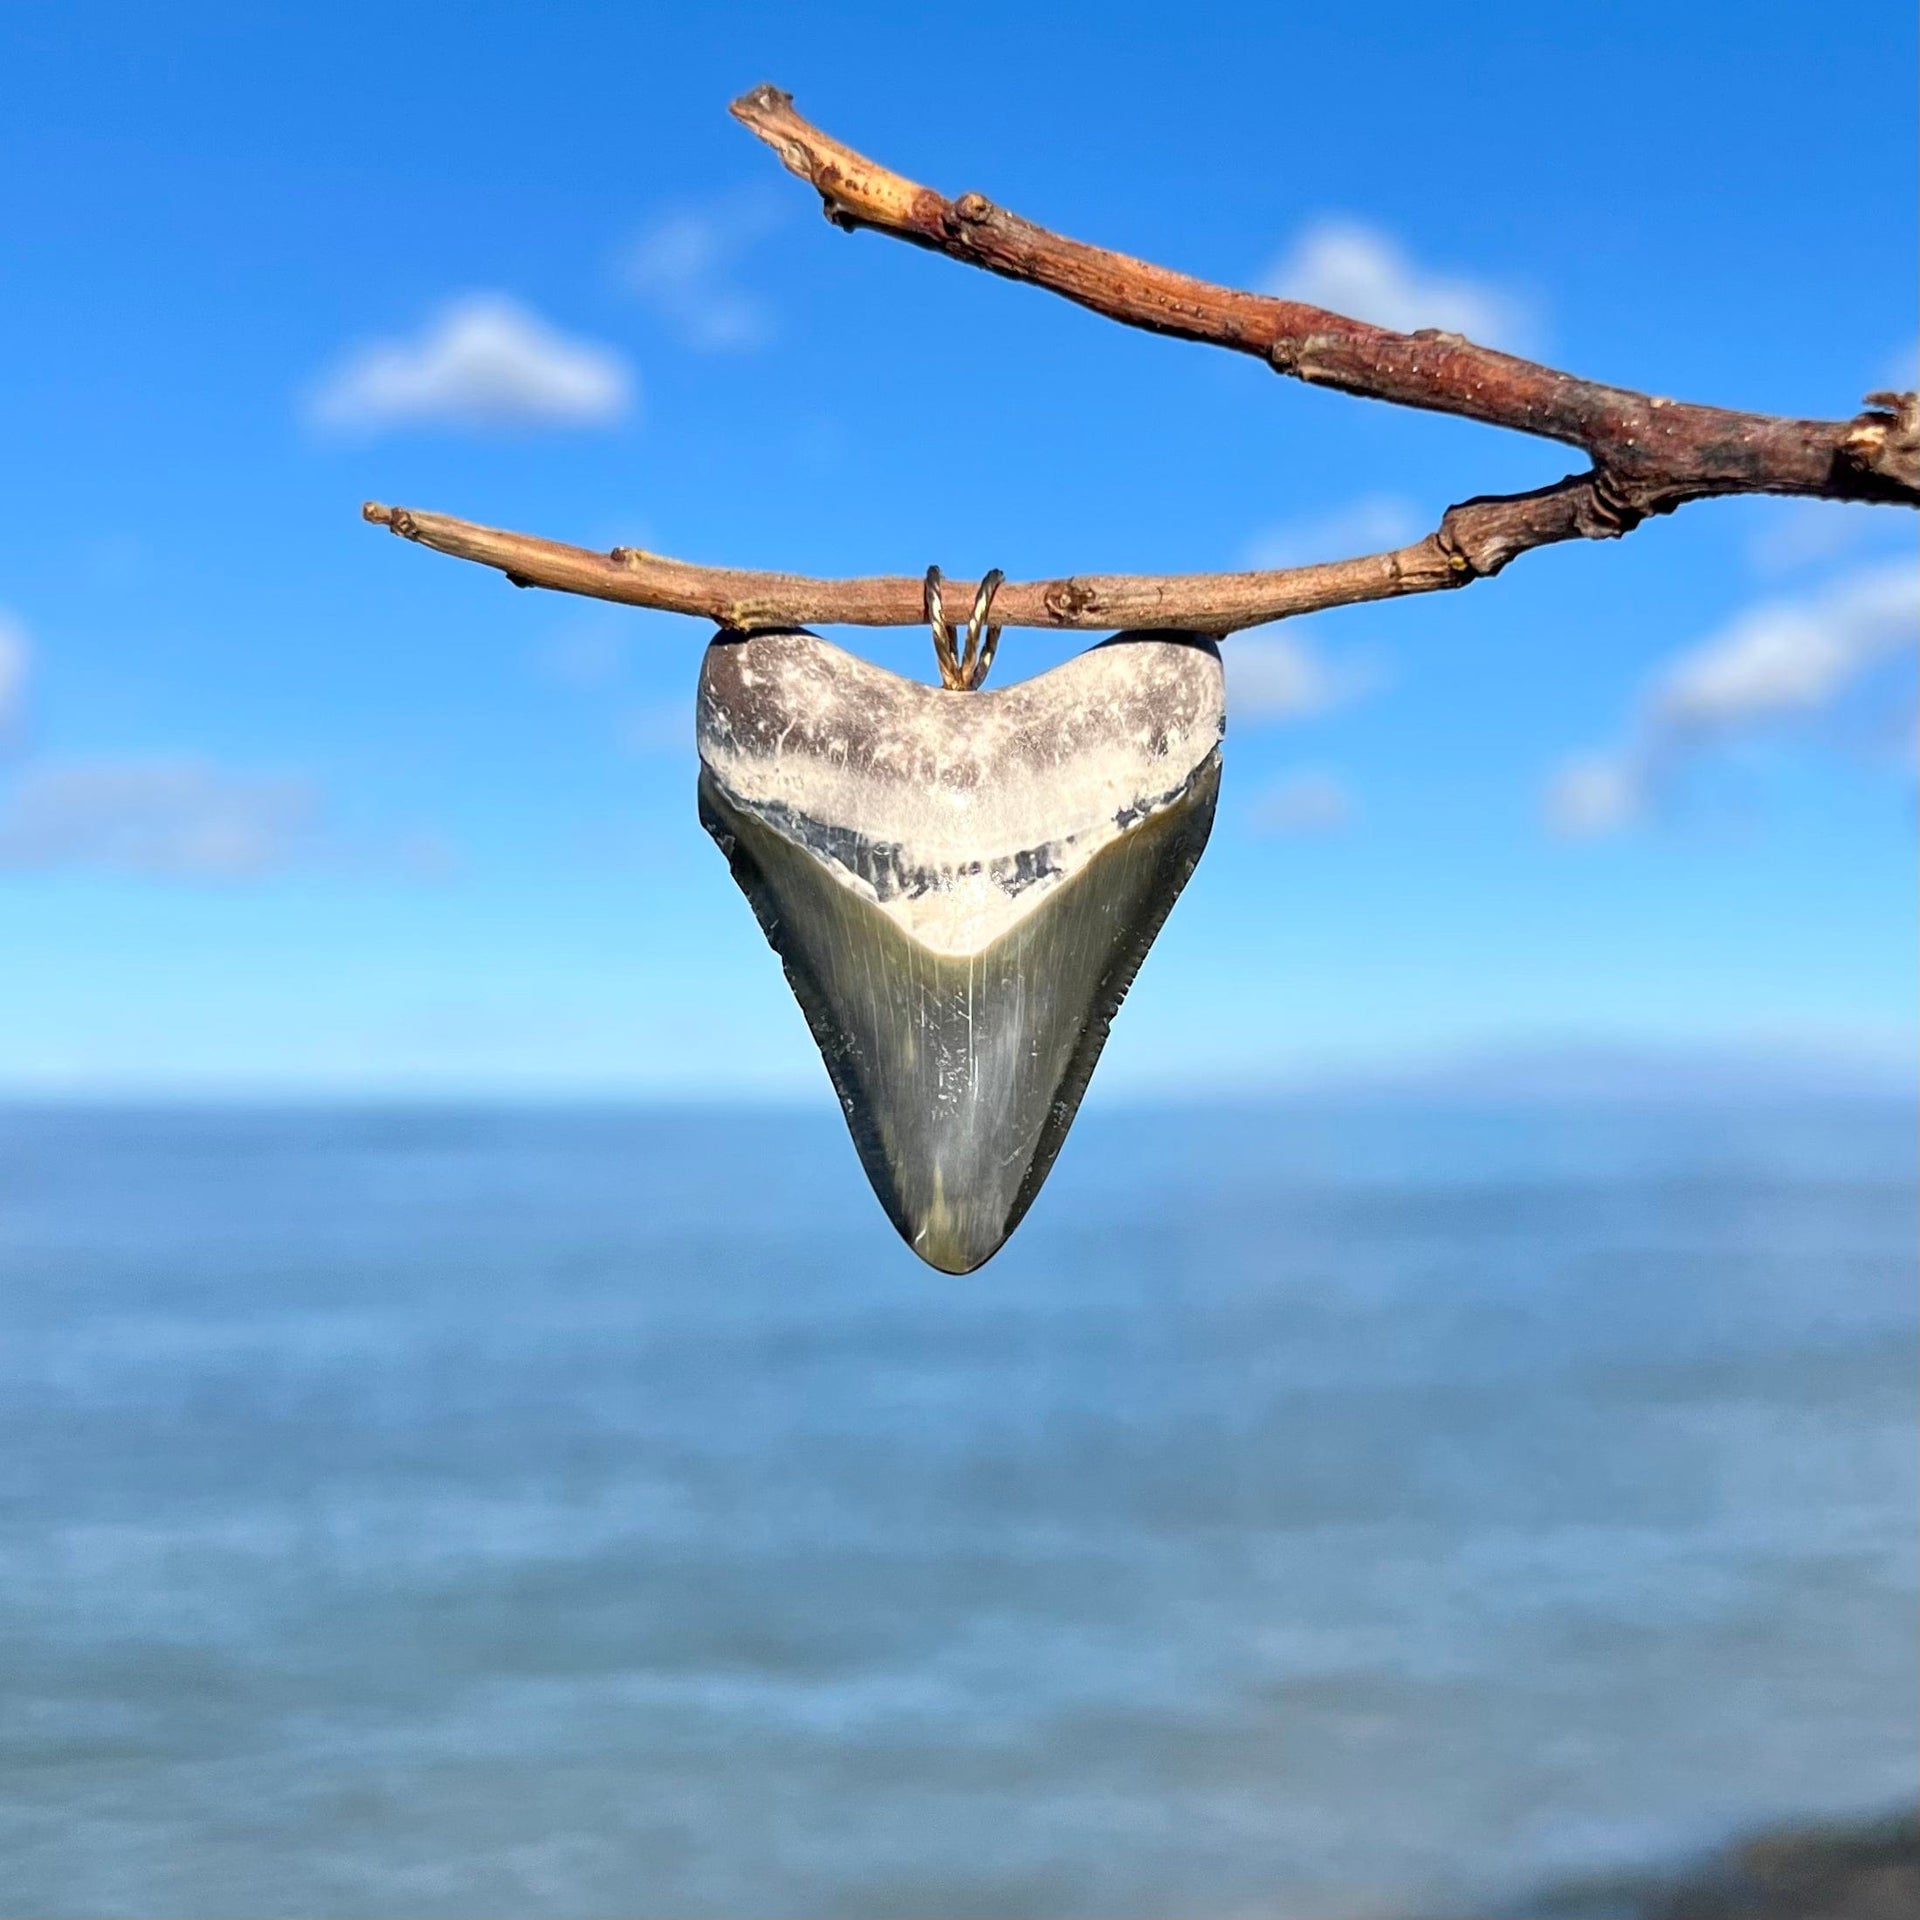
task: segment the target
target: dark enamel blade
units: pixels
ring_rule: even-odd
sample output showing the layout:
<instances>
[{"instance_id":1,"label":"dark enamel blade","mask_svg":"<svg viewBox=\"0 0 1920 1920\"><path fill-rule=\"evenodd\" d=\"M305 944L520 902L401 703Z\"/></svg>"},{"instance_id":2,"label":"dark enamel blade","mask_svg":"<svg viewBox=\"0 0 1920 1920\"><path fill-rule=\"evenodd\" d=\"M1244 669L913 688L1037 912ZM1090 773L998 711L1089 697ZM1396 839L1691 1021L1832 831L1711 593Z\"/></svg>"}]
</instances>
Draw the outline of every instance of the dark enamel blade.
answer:
<instances>
[{"instance_id":1,"label":"dark enamel blade","mask_svg":"<svg viewBox=\"0 0 1920 1920\"><path fill-rule=\"evenodd\" d=\"M838 1093L867 1175L896 1228L920 1257L947 1273L971 1272L998 1250L1029 1208L1066 1137L1120 1001L1206 844L1216 800L1225 698L1217 649L1198 635L1124 634L1033 680L986 692L953 692L900 678L802 631L718 638L703 662L698 707L699 809L783 964Z\"/></svg>"}]
</instances>

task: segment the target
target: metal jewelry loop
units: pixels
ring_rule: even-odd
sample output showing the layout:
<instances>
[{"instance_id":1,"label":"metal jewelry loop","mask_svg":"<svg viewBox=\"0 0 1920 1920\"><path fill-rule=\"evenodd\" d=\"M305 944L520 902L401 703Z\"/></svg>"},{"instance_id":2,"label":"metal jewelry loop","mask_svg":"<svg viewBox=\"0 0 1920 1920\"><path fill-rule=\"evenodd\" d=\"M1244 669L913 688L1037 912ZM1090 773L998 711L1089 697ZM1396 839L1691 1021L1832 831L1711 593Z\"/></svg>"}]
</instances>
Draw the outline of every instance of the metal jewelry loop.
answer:
<instances>
[{"instance_id":1,"label":"metal jewelry loop","mask_svg":"<svg viewBox=\"0 0 1920 1920\"><path fill-rule=\"evenodd\" d=\"M1000 569L991 570L980 580L962 643L945 611L942 592L943 576L938 566L929 566L925 577L922 606L929 624L943 688L955 691L975 691L981 686L992 663L1002 629L989 623L993 600L1005 577Z\"/></svg>"},{"instance_id":2,"label":"metal jewelry loop","mask_svg":"<svg viewBox=\"0 0 1920 1920\"><path fill-rule=\"evenodd\" d=\"M993 600L1005 577L1001 570L995 569L988 572L979 583L967 628L965 650L961 664L963 678L968 690L977 690L983 683L996 651L1002 629L997 625L987 626Z\"/></svg>"},{"instance_id":3,"label":"metal jewelry loop","mask_svg":"<svg viewBox=\"0 0 1920 1920\"><path fill-rule=\"evenodd\" d=\"M934 649L943 687L949 690L966 690L954 629L944 610L942 594L943 575L936 564L926 570L923 593L923 609L931 630Z\"/></svg>"}]
</instances>

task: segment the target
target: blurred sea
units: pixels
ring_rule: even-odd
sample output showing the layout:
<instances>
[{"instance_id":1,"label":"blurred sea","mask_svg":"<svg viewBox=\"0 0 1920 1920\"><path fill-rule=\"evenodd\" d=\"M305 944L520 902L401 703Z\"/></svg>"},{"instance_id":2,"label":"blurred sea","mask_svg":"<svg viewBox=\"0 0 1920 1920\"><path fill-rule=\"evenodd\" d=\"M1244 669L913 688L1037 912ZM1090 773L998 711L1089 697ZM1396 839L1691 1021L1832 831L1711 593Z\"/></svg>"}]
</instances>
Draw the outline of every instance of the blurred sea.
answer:
<instances>
[{"instance_id":1,"label":"blurred sea","mask_svg":"<svg viewBox=\"0 0 1920 1920\"><path fill-rule=\"evenodd\" d=\"M1028 1223L994 1265L962 1281L923 1270L895 1242L832 1114L459 1110L7 1111L0 1123L0 1899L9 1915L1116 1916L1481 1911L1555 1878L1685 1855L1755 1822L1868 1811L1910 1797L1916 1768L1915 1111L1907 1102L1566 1104L1374 1099L1257 1109L1089 1111Z\"/></svg>"}]
</instances>

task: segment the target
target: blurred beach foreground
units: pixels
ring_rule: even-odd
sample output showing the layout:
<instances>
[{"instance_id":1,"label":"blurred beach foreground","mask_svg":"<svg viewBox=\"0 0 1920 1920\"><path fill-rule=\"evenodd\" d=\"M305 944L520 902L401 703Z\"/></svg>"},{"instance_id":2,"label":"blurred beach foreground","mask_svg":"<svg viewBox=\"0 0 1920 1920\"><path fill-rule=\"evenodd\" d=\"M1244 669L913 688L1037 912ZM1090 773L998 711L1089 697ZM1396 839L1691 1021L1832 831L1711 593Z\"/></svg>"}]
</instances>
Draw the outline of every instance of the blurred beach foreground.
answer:
<instances>
[{"instance_id":1,"label":"blurred beach foreground","mask_svg":"<svg viewBox=\"0 0 1920 1920\"><path fill-rule=\"evenodd\" d=\"M1518 1909L1544 1920L1866 1920L1909 1920L1920 1908L1920 1815L1909 1812L1847 1826L1780 1829L1753 1836L1677 1873L1605 1876L1537 1896Z\"/></svg>"},{"instance_id":2,"label":"blurred beach foreground","mask_svg":"<svg viewBox=\"0 0 1920 1920\"><path fill-rule=\"evenodd\" d=\"M997 1262L963 1281L930 1275L895 1242L831 1112L416 1108L12 1108L0 1117L0 1907L18 1915L1056 1916L1453 1914L1883 1916L1913 1912L1912 1824L1848 1831L1911 1804L1915 1768L1915 1107L1907 1097L1691 1089L1674 1099L1545 1095L1488 1087L1226 1107L1089 1108L1029 1223ZM1827 1834L1715 1850L1786 1823Z\"/></svg>"}]
</instances>

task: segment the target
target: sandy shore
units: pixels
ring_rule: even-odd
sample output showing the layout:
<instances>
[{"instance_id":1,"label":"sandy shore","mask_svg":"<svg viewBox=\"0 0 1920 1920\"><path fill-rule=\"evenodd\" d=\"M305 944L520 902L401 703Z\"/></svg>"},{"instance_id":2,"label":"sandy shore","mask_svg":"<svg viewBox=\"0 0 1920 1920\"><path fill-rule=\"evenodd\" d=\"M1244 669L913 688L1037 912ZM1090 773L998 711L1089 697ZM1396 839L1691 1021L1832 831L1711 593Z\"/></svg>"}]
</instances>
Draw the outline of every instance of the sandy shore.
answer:
<instances>
[{"instance_id":1,"label":"sandy shore","mask_svg":"<svg viewBox=\"0 0 1920 1920\"><path fill-rule=\"evenodd\" d=\"M1920 1911L1920 1813L1906 1812L1852 1824L1777 1828L1754 1834L1680 1874L1596 1878L1547 1890L1539 1900L1513 1910L1544 1920L1909 1920Z\"/></svg>"}]
</instances>

